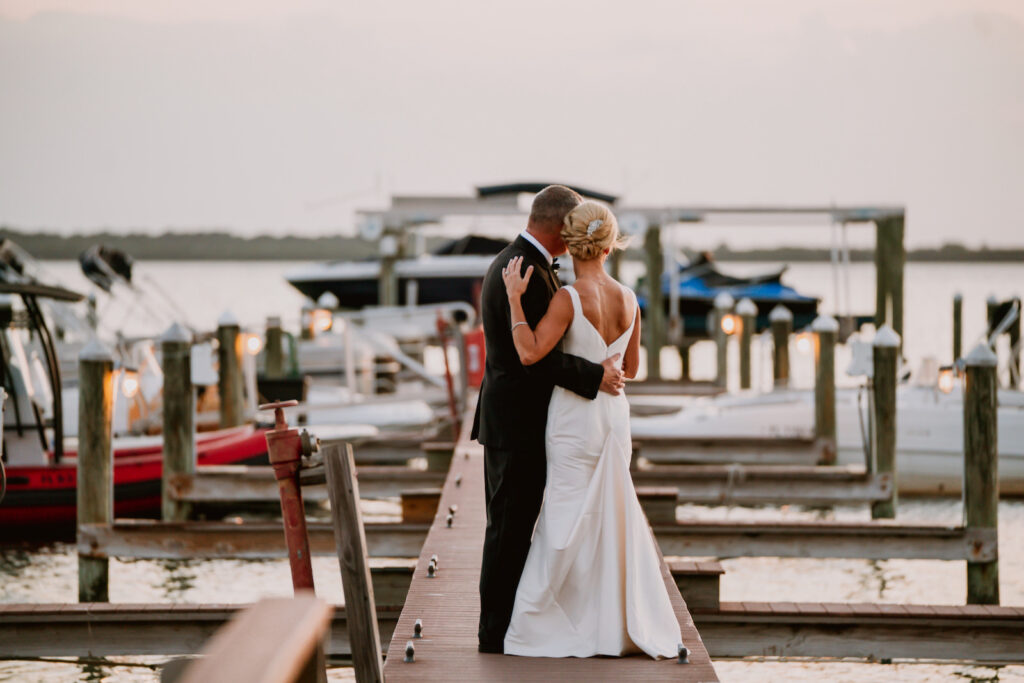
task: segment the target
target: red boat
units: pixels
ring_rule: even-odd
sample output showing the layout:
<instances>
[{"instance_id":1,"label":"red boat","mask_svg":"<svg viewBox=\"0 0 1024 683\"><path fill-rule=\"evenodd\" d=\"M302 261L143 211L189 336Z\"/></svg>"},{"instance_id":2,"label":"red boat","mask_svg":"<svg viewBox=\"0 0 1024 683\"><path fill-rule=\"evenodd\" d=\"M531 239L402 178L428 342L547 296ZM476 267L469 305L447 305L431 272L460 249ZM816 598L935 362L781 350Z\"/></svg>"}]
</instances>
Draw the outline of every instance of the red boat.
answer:
<instances>
[{"instance_id":1,"label":"red boat","mask_svg":"<svg viewBox=\"0 0 1024 683\"><path fill-rule=\"evenodd\" d=\"M8 396L4 418L3 451L6 473L6 493L0 493L0 537L27 540L74 536L76 519L77 453L64 447L75 442L64 438L62 388L54 336L50 333L40 301L77 302L83 296L62 288L24 282L10 283L0 278L0 294L19 294L23 302L24 316L16 315L10 303L0 307L0 383ZM127 436L114 438L114 517L159 516L161 506L162 436ZM197 461L199 465L268 464L265 430L244 426L196 434ZM28 396L29 379L36 379L36 392L50 400L44 410ZM40 369L35 376L29 357L37 362ZM0 265L4 253L0 242Z\"/></svg>"},{"instance_id":2,"label":"red boat","mask_svg":"<svg viewBox=\"0 0 1024 683\"><path fill-rule=\"evenodd\" d=\"M32 529L40 531L45 527L53 531L73 533L76 519L76 452L66 452L58 465L8 466L7 471L7 492L0 505L0 536L33 536ZM114 456L114 511L117 518L155 517L159 515L161 502L162 452L159 436L136 446L116 449ZM197 446L198 465L268 464L265 431L248 426L200 434Z\"/></svg>"}]
</instances>

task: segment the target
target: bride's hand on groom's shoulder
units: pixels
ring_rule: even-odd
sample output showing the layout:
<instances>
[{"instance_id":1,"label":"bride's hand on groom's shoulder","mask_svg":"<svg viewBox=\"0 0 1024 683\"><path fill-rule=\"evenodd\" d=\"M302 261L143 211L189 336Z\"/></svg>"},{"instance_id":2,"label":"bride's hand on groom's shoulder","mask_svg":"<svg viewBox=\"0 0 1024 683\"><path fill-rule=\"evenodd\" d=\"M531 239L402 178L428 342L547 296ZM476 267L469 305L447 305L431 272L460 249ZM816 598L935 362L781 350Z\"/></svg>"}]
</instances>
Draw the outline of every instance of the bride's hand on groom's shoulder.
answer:
<instances>
[{"instance_id":1,"label":"bride's hand on groom's shoulder","mask_svg":"<svg viewBox=\"0 0 1024 683\"><path fill-rule=\"evenodd\" d=\"M509 298L518 298L526 291L528 283L534 270L532 265L526 268L525 273L521 273L521 269L524 258L520 256L512 258L502 271L502 275L506 290Z\"/></svg>"}]
</instances>

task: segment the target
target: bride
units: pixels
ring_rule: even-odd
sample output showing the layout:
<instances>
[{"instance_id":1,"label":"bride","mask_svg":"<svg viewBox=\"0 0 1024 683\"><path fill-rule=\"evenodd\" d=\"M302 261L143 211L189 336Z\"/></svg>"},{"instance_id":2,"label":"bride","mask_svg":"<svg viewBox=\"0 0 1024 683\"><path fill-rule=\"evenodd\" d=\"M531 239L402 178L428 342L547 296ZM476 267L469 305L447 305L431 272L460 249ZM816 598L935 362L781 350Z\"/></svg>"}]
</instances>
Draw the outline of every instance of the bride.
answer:
<instances>
[{"instance_id":1,"label":"bride","mask_svg":"<svg viewBox=\"0 0 1024 683\"><path fill-rule=\"evenodd\" d=\"M675 657L681 633L663 578L653 536L637 499L629 471L631 444L628 401L624 395L601 394L592 402L556 386L549 406L546 435L547 481L544 501L515 599L513 615L504 642L505 654L556 657L616 656L643 651L652 657ZM510 303L513 340L522 364L529 365L542 359L561 341L563 351L597 363L615 354L623 354L623 374L633 379L639 365L640 319L635 294L604 272L604 263L611 250L621 246L616 218L606 206L587 200L567 214L561 234L573 260L576 282L558 290L535 330L528 326L520 301L534 268L521 272L522 258L513 258L502 272Z\"/></svg>"}]
</instances>

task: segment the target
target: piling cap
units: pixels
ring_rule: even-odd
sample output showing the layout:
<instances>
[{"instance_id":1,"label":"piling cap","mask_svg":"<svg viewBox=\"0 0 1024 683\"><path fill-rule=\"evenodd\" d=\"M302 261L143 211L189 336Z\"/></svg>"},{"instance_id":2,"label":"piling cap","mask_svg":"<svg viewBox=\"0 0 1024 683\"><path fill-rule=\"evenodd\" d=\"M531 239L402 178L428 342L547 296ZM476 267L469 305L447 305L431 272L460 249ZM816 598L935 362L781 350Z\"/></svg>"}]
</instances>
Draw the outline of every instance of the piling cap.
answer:
<instances>
[{"instance_id":1,"label":"piling cap","mask_svg":"<svg viewBox=\"0 0 1024 683\"><path fill-rule=\"evenodd\" d=\"M749 298L743 298L737 303L735 310L736 313L742 316L749 316L757 314L757 308L753 301Z\"/></svg>"},{"instance_id":2,"label":"piling cap","mask_svg":"<svg viewBox=\"0 0 1024 683\"><path fill-rule=\"evenodd\" d=\"M282 325L282 319L278 316L268 316L266 319L266 328L280 328Z\"/></svg>"},{"instance_id":3,"label":"piling cap","mask_svg":"<svg viewBox=\"0 0 1024 683\"><path fill-rule=\"evenodd\" d=\"M839 329L839 323L834 317L823 315L819 315L813 322L811 326L812 332L819 333L838 333Z\"/></svg>"},{"instance_id":4,"label":"piling cap","mask_svg":"<svg viewBox=\"0 0 1024 683\"><path fill-rule=\"evenodd\" d=\"M954 293L954 301L962 301L963 297L962 293L958 291L958 292Z\"/></svg>"},{"instance_id":5,"label":"piling cap","mask_svg":"<svg viewBox=\"0 0 1024 683\"><path fill-rule=\"evenodd\" d=\"M769 314L769 322L792 322L793 318L793 314L788 308L781 304L777 304L771 311Z\"/></svg>"},{"instance_id":6,"label":"piling cap","mask_svg":"<svg viewBox=\"0 0 1024 683\"><path fill-rule=\"evenodd\" d=\"M106 361L113 362L113 357L110 349L97 339L93 338L83 347L79 355L79 361L94 361L101 362Z\"/></svg>"},{"instance_id":7,"label":"piling cap","mask_svg":"<svg viewBox=\"0 0 1024 683\"><path fill-rule=\"evenodd\" d=\"M181 325L177 322L174 322L165 332L160 339L161 342L172 342L189 343L193 340L191 334Z\"/></svg>"},{"instance_id":8,"label":"piling cap","mask_svg":"<svg viewBox=\"0 0 1024 683\"><path fill-rule=\"evenodd\" d=\"M239 321L232 311L229 309L224 311L218 319L217 323L219 327L239 326Z\"/></svg>"},{"instance_id":9,"label":"piling cap","mask_svg":"<svg viewBox=\"0 0 1024 683\"><path fill-rule=\"evenodd\" d=\"M995 294L994 293L990 293L986 300L986 303L991 304L997 304L998 300Z\"/></svg>"},{"instance_id":10,"label":"piling cap","mask_svg":"<svg viewBox=\"0 0 1024 683\"><path fill-rule=\"evenodd\" d=\"M986 343L982 342L974 347L964 359L966 366L971 367L996 367L998 360L997 356Z\"/></svg>"},{"instance_id":11,"label":"piling cap","mask_svg":"<svg viewBox=\"0 0 1024 683\"><path fill-rule=\"evenodd\" d=\"M872 347L888 347L895 348L900 345L900 337L889 324L883 324L876 332L875 336L872 342Z\"/></svg>"},{"instance_id":12,"label":"piling cap","mask_svg":"<svg viewBox=\"0 0 1024 683\"><path fill-rule=\"evenodd\" d=\"M337 296L333 293L329 291L325 291L317 300L317 305L318 307L331 310L336 309L340 306L340 302Z\"/></svg>"},{"instance_id":13,"label":"piling cap","mask_svg":"<svg viewBox=\"0 0 1024 683\"><path fill-rule=\"evenodd\" d=\"M714 299L713 305L715 309L726 310L730 309L734 306L735 300L731 295L725 292L720 292Z\"/></svg>"}]
</instances>

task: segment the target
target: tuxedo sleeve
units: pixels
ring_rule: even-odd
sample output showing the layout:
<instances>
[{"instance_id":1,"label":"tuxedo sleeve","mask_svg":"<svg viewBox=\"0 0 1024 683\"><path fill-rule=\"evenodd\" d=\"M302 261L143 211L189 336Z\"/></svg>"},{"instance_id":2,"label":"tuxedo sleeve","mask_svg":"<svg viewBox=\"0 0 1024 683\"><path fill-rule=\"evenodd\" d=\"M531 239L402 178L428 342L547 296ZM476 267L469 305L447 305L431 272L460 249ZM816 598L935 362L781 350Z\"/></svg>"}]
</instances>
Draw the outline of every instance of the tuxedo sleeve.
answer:
<instances>
[{"instance_id":1,"label":"tuxedo sleeve","mask_svg":"<svg viewBox=\"0 0 1024 683\"><path fill-rule=\"evenodd\" d=\"M563 353L557 345L543 360L524 368L528 374L549 378L554 385L562 387L584 398L593 400L597 396L604 373L603 366L574 355ZM551 303L547 288L541 279L541 273L535 273L528 285L527 290L521 300L527 320L531 328L535 329Z\"/></svg>"}]
</instances>

